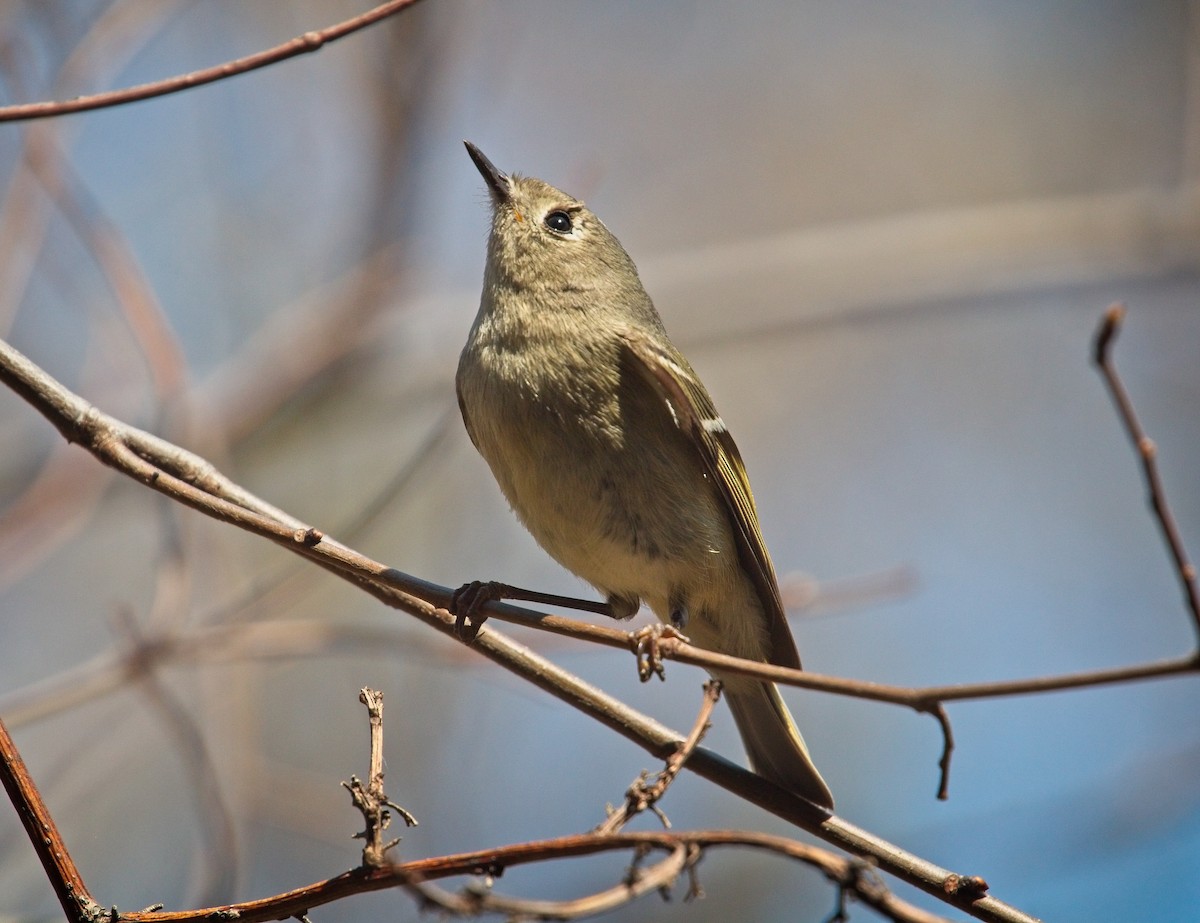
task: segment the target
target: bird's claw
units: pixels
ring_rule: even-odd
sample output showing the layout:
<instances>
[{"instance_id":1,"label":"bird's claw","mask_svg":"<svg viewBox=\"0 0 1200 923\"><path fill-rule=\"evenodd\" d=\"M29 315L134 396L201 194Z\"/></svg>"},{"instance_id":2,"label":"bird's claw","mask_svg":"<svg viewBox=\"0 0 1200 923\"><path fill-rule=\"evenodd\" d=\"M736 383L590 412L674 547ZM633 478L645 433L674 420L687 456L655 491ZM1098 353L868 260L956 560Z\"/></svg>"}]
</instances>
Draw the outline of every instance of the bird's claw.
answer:
<instances>
[{"instance_id":1,"label":"bird's claw","mask_svg":"<svg viewBox=\"0 0 1200 923\"><path fill-rule=\"evenodd\" d=\"M460 639L469 642L474 640L487 617L481 610L487 603L504 599L506 585L492 581L471 581L454 590L450 599L448 610L455 618L455 632Z\"/></svg>"},{"instance_id":2,"label":"bird's claw","mask_svg":"<svg viewBox=\"0 0 1200 923\"><path fill-rule=\"evenodd\" d=\"M689 638L672 625L659 623L653 623L629 634L631 647L635 655L639 679L643 682L649 681L651 677L657 675L660 680L665 680L665 672L662 661L662 651L661 647L663 640L675 640L690 643Z\"/></svg>"}]
</instances>

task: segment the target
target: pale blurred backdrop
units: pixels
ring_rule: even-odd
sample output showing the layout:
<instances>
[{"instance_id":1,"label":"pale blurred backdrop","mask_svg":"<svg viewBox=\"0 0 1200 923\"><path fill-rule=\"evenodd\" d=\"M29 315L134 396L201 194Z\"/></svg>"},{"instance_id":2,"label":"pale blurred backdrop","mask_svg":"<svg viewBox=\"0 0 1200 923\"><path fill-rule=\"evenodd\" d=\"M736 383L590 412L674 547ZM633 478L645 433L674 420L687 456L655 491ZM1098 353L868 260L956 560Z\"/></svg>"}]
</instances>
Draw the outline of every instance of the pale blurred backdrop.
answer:
<instances>
[{"instance_id":1,"label":"pale blurred backdrop","mask_svg":"<svg viewBox=\"0 0 1200 923\"><path fill-rule=\"evenodd\" d=\"M423 2L403 15L299 59L188 93L48 122L0 126L0 335L106 411L196 449L261 496L392 566L452 586L477 577L575 594L589 591L540 552L511 514L456 418L452 370L477 306L487 224L486 194L460 140L473 140L503 169L537 175L587 200L631 252L673 336L703 376L744 452L777 569L817 595L792 623L808 669L913 686L1053 674L1184 654L1196 641L1128 443L1089 357L1092 332L1111 301L1130 305L1115 355L1151 436L1183 536L1200 556L1200 65L1197 5L1184 2L612 2ZM0 417L0 705L92 891L107 904L182 907L263 896L340 872L358 862L357 822L338 780L367 771L361 685L385 692L389 794L421 819L400 848L405 859L582 831L596 824L650 757L457 645L274 547L180 509L104 470L6 391ZM935 801L940 738L934 722L898 708L791 690L786 694L845 817L937 863L988 879L995 895L1048 920L1194 920L1200 896L1200 682L1181 679L950 706L957 739L949 802ZM364 10L366 3L9 2L0 7L0 102L60 98L167 77L249 53ZM703 863L704 902L643 900L608 920L822 920L834 907L832 889L814 873L755 855L722 854ZM668 664L668 682L641 686L624 654L518 631L536 649L675 728L687 729L699 704L700 671ZM53 919L59 912L13 813L0 809L0 919ZM675 826L793 830L685 772L663 805ZM501 891L560 898L607 885L624 859L506 873ZM421 917L407 895L384 892L313 911L320 922ZM184 637L176 658L131 681L111 667L143 637ZM707 744L742 761L731 718L720 705ZM232 648L194 640L218 625L241 631Z\"/></svg>"}]
</instances>

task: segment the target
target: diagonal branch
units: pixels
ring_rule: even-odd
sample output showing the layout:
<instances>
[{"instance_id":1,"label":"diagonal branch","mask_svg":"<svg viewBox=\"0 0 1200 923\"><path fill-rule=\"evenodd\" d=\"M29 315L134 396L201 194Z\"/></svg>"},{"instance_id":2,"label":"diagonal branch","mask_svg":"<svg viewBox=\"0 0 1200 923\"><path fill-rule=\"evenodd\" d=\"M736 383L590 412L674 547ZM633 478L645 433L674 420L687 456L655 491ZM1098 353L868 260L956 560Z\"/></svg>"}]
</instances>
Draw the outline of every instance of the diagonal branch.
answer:
<instances>
[{"instance_id":1,"label":"diagonal branch","mask_svg":"<svg viewBox=\"0 0 1200 923\"><path fill-rule=\"evenodd\" d=\"M350 580L387 605L404 610L447 635L454 636L454 618L444 607L450 595L446 588L396 571L328 538L233 483L202 458L100 412L58 382L8 344L0 340L0 379L52 422L69 441L80 443L103 463L196 510L273 541ZM749 801L856 855L870 856L879 868L983 920L1030 921L1031 917L997 899L972 889L948 889L950 881L972 880L953 873L847 823L702 747L688 759L687 768ZM581 711L663 760L677 750L684 736L633 709L486 625L472 647L494 662Z\"/></svg>"},{"instance_id":2,"label":"diagonal branch","mask_svg":"<svg viewBox=\"0 0 1200 923\"><path fill-rule=\"evenodd\" d=\"M68 920L74 920L99 914L103 911L88 891L78 870L17 749L2 720L0 720L0 779L45 869Z\"/></svg>"},{"instance_id":3,"label":"diagonal branch","mask_svg":"<svg viewBox=\"0 0 1200 923\"><path fill-rule=\"evenodd\" d=\"M222 64L142 85L59 101L39 102L0 107L0 122L43 118L109 107L161 96L224 79L267 66L292 57L320 50L324 45L367 27L416 3L419 0L390 0L367 12L324 29L307 32L280 45Z\"/></svg>"},{"instance_id":4,"label":"diagonal branch","mask_svg":"<svg viewBox=\"0 0 1200 923\"><path fill-rule=\"evenodd\" d=\"M1187 606L1196 629L1200 634L1200 590L1197 585L1197 570L1189 559L1173 515L1167 502L1157 463L1157 445L1145 433L1133 407L1131 399L1111 359L1111 349L1126 314L1125 305L1115 303L1107 311L1094 341L1094 360L1105 380L1128 435L1139 455L1148 492L1150 505L1159 524L1177 572Z\"/></svg>"}]
</instances>

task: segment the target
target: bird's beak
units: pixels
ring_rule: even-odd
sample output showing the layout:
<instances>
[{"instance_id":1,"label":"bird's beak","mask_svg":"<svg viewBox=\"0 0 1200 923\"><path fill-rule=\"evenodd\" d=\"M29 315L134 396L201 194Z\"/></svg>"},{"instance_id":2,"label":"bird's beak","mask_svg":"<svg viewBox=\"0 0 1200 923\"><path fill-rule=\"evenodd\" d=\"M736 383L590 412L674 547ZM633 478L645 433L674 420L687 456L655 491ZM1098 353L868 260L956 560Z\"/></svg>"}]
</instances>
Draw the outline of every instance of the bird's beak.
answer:
<instances>
[{"instance_id":1,"label":"bird's beak","mask_svg":"<svg viewBox=\"0 0 1200 923\"><path fill-rule=\"evenodd\" d=\"M510 197L510 188L508 176L502 172L472 143L464 140L467 151L475 165L487 183L492 195L499 201L508 201Z\"/></svg>"}]
</instances>

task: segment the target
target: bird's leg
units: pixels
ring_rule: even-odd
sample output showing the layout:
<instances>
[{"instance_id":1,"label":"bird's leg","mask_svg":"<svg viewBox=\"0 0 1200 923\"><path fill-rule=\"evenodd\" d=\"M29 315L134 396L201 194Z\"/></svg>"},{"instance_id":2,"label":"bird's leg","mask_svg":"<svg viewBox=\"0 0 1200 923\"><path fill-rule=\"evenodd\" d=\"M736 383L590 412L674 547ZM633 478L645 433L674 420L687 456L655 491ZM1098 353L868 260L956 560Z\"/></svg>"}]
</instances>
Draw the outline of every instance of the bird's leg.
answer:
<instances>
[{"instance_id":1,"label":"bird's leg","mask_svg":"<svg viewBox=\"0 0 1200 923\"><path fill-rule=\"evenodd\" d=\"M607 602L599 602L520 588L494 581L473 581L461 586L452 593L448 610L456 617L455 630L459 637L468 641L474 639L487 617L481 610L487 603L506 600L531 602L588 612L615 618L627 618L637 611L638 602L634 601L630 609L628 599L610 596Z\"/></svg>"}]
</instances>

